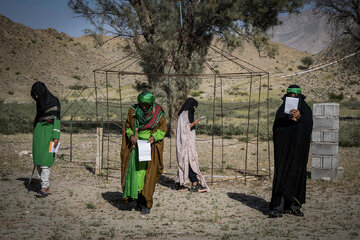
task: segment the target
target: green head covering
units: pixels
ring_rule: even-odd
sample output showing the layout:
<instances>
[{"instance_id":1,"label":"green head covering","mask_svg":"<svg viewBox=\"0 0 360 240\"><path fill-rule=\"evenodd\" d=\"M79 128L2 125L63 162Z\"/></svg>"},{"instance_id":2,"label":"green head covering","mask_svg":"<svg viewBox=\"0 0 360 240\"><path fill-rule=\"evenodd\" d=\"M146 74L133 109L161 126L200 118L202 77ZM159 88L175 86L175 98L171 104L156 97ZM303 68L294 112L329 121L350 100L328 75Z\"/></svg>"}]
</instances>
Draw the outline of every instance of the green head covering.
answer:
<instances>
[{"instance_id":1,"label":"green head covering","mask_svg":"<svg viewBox=\"0 0 360 240\"><path fill-rule=\"evenodd\" d=\"M301 94L301 90L300 86L296 85L292 85L287 88L287 93L292 93Z\"/></svg>"},{"instance_id":2,"label":"green head covering","mask_svg":"<svg viewBox=\"0 0 360 240\"><path fill-rule=\"evenodd\" d=\"M138 102L141 103L149 105L152 105L154 103L155 99L154 95L152 95L154 94L150 92L146 90L144 91L138 95Z\"/></svg>"}]
</instances>

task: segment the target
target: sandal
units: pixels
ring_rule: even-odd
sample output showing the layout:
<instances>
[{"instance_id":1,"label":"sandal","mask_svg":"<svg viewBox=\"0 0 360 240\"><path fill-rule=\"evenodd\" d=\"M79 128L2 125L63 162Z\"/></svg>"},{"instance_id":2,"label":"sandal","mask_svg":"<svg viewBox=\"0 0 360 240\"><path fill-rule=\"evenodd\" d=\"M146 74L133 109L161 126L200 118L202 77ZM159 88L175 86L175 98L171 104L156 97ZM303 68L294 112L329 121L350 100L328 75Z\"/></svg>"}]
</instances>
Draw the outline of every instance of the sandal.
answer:
<instances>
[{"instance_id":1,"label":"sandal","mask_svg":"<svg viewBox=\"0 0 360 240\"><path fill-rule=\"evenodd\" d=\"M177 185L175 189L178 191L189 191L189 188L184 186L185 185Z\"/></svg>"},{"instance_id":2,"label":"sandal","mask_svg":"<svg viewBox=\"0 0 360 240\"><path fill-rule=\"evenodd\" d=\"M48 194L42 191L38 191L40 192L36 192L38 193L34 195L39 198L44 198L48 196Z\"/></svg>"},{"instance_id":3,"label":"sandal","mask_svg":"<svg viewBox=\"0 0 360 240\"><path fill-rule=\"evenodd\" d=\"M193 192L197 192L202 193L203 192L207 192L207 188L200 186L202 185L197 184L196 186L192 186L191 191Z\"/></svg>"}]
</instances>

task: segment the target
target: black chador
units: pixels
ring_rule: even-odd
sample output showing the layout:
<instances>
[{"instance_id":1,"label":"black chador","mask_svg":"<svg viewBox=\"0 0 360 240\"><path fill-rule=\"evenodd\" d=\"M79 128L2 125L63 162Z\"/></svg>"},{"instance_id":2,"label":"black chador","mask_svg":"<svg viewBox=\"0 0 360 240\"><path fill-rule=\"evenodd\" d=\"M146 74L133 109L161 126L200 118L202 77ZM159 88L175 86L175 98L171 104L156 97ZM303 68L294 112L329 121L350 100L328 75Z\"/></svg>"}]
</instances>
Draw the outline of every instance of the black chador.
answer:
<instances>
[{"instance_id":1,"label":"black chador","mask_svg":"<svg viewBox=\"0 0 360 240\"><path fill-rule=\"evenodd\" d=\"M306 185L306 178L307 174L306 170L308 159L311 136L313 123L312 116L312 110L305 101L305 96L301 94L301 90L299 86L295 85L291 85L288 89L286 95L282 98L284 102L277 111L273 128L274 156L275 166L275 170L273 182L272 196L270 206L271 209L270 214L271 217L281 217L283 213L291 213L300 216L304 214L300 211L301 205L305 203ZM298 111L298 119L295 119L293 115L284 113L285 103L285 98L288 96L299 98Z\"/></svg>"}]
</instances>

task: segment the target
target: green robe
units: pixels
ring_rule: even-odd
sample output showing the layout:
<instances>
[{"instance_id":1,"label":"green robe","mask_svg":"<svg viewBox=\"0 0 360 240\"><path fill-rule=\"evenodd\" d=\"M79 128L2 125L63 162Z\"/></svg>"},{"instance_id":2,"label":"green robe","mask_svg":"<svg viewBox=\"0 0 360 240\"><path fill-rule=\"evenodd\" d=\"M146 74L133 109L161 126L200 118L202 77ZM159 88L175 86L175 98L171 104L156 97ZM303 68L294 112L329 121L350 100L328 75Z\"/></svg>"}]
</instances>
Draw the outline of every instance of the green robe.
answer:
<instances>
[{"instance_id":1,"label":"green robe","mask_svg":"<svg viewBox=\"0 0 360 240\"><path fill-rule=\"evenodd\" d=\"M142 190L144 186L147 166L147 161L140 162L138 159L138 147L136 146L131 152L129 158L129 163L128 170L126 174L126 178L125 187L123 198L130 197L133 199L138 199L138 195ZM159 129L151 135L150 130L143 130L138 132L138 139L143 140L148 140L153 135L156 141L162 140L165 136L165 132ZM127 128L126 133L127 137L129 138L134 134L131 128Z\"/></svg>"},{"instance_id":2,"label":"green robe","mask_svg":"<svg viewBox=\"0 0 360 240\"><path fill-rule=\"evenodd\" d=\"M60 119L54 119L54 123L52 124L46 121L38 122L35 127L33 133L33 147L32 151L33 157L33 161L34 165L45 166L51 167L54 162L54 153L50 153L49 150L50 142L56 139L60 139Z\"/></svg>"}]
</instances>

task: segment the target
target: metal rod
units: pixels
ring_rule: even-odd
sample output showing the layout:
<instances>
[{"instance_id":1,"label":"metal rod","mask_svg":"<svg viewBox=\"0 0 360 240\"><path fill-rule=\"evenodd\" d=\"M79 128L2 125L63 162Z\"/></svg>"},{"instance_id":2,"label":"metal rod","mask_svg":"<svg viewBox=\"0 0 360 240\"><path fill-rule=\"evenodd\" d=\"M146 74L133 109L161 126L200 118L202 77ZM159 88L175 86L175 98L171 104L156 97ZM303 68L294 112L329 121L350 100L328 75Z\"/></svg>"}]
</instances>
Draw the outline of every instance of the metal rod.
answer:
<instances>
[{"instance_id":1,"label":"metal rod","mask_svg":"<svg viewBox=\"0 0 360 240\"><path fill-rule=\"evenodd\" d=\"M108 75L106 72L106 92L107 104L106 109L107 107L107 135L108 137L107 142L108 140L107 147L107 179L108 181L109 171L108 172L109 165L109 154L110 148L109 150L110 138L110 126L109 119L110 121L109 112L109 103L108 82Z\"/></svg>"},{"instance_id":2,"label":"metal rod","mask_svg":"<svg viewBox=\"0 0 360 240\"><path fill-rule=\"evenodd\" d=\"M211 167L212 165L211 176L211 184L213 184L214 168L214 143L215 127L215 112L216 90L216 74L214 77L214 87L213 104L213 116L212 133L212 160Z\"/></svg>"},{"instance_id":3,"label":"metal rod","mask_svg":"<svg viewBox=\"0 0 360 240\"><path fill-rule=\"evenodd\" d=\"M121 91L122 93L121 88L121 78L120 74L118 74L119 90L120 107L120 115L121 123L123 123L123 119L122 108L122 96Z\"/></svg>"},{"instance_id":4,"label":"metal rod","mask_svg":"<svg viewBox=\"0 0 360 240\"><path fill-rule=\"evenodd\" d=\"M260 116L260 108L261 92L261 77L260 75L259 87L258 104L258 108L257 125L257 148L256 146L257 158L256 166L257 168L257 174L259 171L259 132Z\"/></svg>"},{"instance_id":5,"label":"metal rod","mask_svg":"<svg viewBox=\"0 0 360 240\"><path fill-rule=\"evenodd\" d=\"M270 121L269 119L270 115L269 111L270 105L269 91L270 85L270 78L268 73L267 80L267 132L268 150L268 162L269 178L271 177L270 159L270 126Z\"/></svg>"},{"instance_id":6,"label":"metal rod","mask_svg":"<svg viewBox=\"0 0 360 240\"><path fill-rule=\"evenodd\" d=\"M95 98L96 112L96 116L97 126L98 124L98 101L97 89L96 80L96 74L94 71L94 78L95 94Z\"/></svg>"},{"instance_id":7,"label":"metal rod","mask_svg":"<svg viewBox=\"0 0 360 240\"><path fill-rule=\"evenodd\" d=\"M222 155L221 163L222 161L221 168L223 171L224 167L224 122L223 105L223 86L222 77L220 77L220 86L221 90L220 88L221 98L221 128L222 142L221 147L222 145L222 154L221 157Z\"/></svg>"},{"instance_id":8,"label":"metal rod","mask_svg":"<svg viewBox=\"0 0 360 240\"><path fill-rule=\"evenodd\" d=\"M71 116L70 125L70 162L72 162L72 124L73 116Z\"/></svg>"},{"instance_id":9,"label":"metal rod","mask_svg":"<svg viewBox=\"0 0 360 240\"><path fill-rule=\"evenodd\" d=\"M170 169L172 166L172 106L171 95L170 95L168 100L169 102L169 110L168 108L169 116L169 122L170 120L169 124L170 130L169 129L170 146ZM169 91L171 91L170 88L170 76L168 76L168 87Z\"/></svg>"},{"instance_id":10,"label":"metal rod","mask_svg":"<svg viewBox=\"0 0 360 240\"><path fill-rule=\"evenodd\" d=\"M189 74L181 73L183 74L175 73L157 73L155 72L151 73L147 73L123 71L110 70L108 71L96 71L96 73L101 73L106 74L106 73L110 74L114 74L129 75L133 75L152 76L163 76L182 77L210 77L214 75L215 74ZM267 72L240 72L236 73L222 73L217 74L218 76L227 77L231 76L235 77L240 76L248 76L249 78L252 76L263 76L267 75Z\"/></svg>"},{"instance_id":11,"label":"metal rod","mask_svg":"<svg viewBox=\"0 0 360 240\"><path fill-rule=\"evenodd\" d=\"M250 115L251 101L252 85L252 77L250 83L249 97L248 114L248 121L247 128L246 139L246 143L245 160L245 183L246 185L247 168L248 152L249 133L250 119Z\"/></svg>"}]
</instances>

